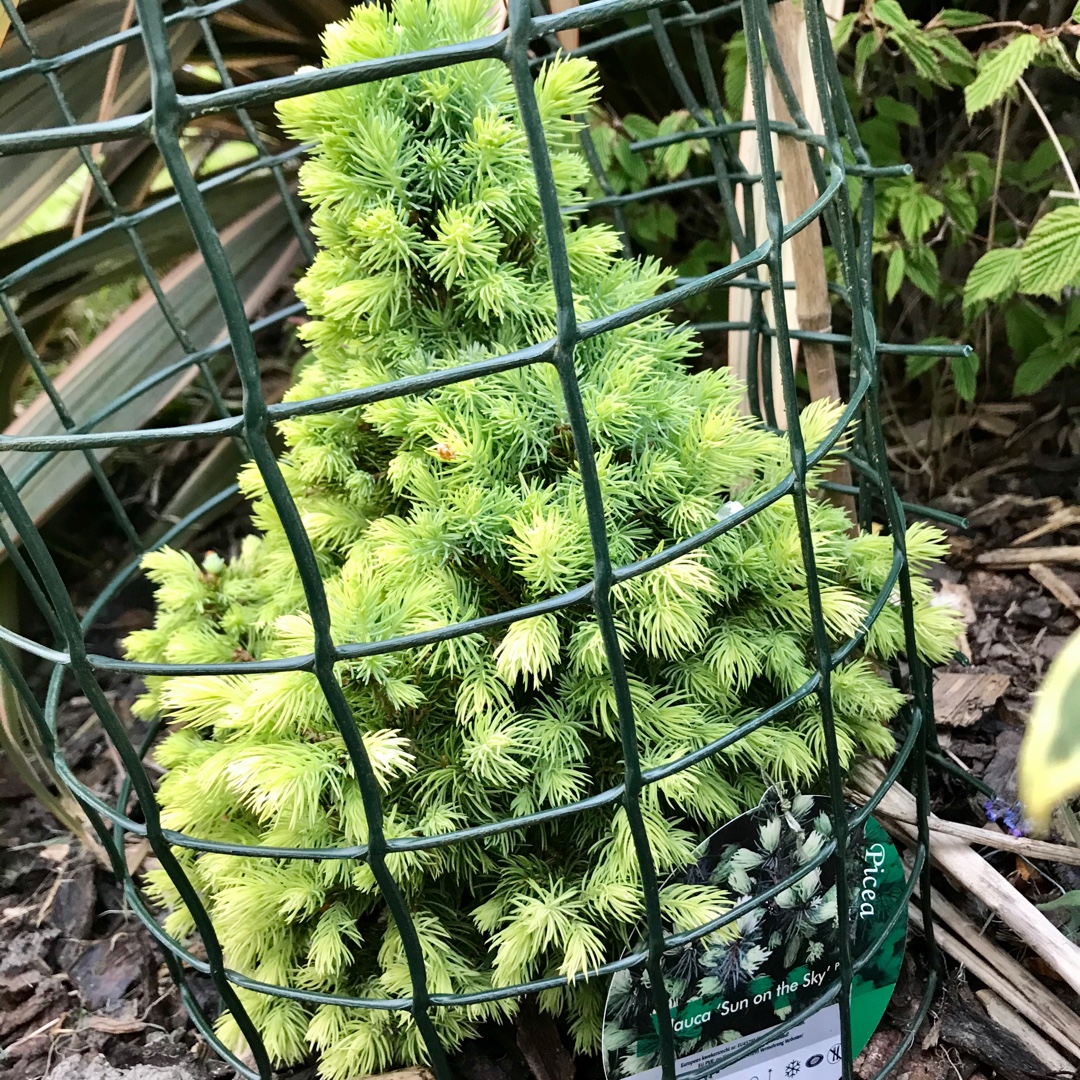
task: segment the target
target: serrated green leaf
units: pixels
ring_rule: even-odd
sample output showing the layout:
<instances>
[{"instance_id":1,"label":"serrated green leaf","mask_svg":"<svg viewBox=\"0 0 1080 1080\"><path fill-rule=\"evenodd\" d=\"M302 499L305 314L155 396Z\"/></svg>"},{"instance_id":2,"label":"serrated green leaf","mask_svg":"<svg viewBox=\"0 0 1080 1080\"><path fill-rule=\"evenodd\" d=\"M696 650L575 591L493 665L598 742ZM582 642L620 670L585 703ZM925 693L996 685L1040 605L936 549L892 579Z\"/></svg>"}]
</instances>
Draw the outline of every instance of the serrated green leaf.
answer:
<instances>
[{"instance_id":1,"label":"serrated green leaf","mask_svg":"<svg viewBox=\"0 0 1080 1080\"><path fill-rule=\"evenodd\" d=\"M676 237L678 229L678 219L675 209L668 203L664 202L657 205L657 228L658 236L662 239L672 240Z\"/></svg>"},{"instance_id":2,"label":"serrated green leaf","mask_svg":"<svg viewBox=\"0 0 1080 1080\"><path fill-rule=\"evenodd\" d=\"M1074 22L1080 22L1080 1L1074 8L1070 19Z\"/></svg>"},{"instance_id":3,"label":"serrated green leaf","mask_svg":"<svg viewBox=\"0 0 1080 1080\"><path fill-rule=\"evenodd\" d=\"M654 138L657 134L657 124L640 114L628 113L621 120L622 126L631 137L636 141Z\"/></svg>"},{"instance_id":4,"label":"serrated green leaf","mask_svg":"<svg viewBox=\"0 0 1080 1080\"><path fill-rule=\"evenodd\" d=\"M942 10L937 16L935 21L943 26L953 28L975 26L990 21L987 15L980 13L947 8Z\"/></svg>"},{"instance_id":5,"label":"serrated green leaf","mask_svg":"<svg viewBox=\"0 0 1080 1080\"><path fill-rule=\"evenodd\" d=\"M1059 37L1050 37L1043 41L1039 53L1038 59L1052 63L1057 69L1072 77L1078 77L1078 67L1070 57L1064 45Z\"/></svg>"},{"instance_id":6,"label":"serrated green leaf","mask_svg":"<svg viewBox=\"0 0 1080 1080\"><path fill-rule=\"evenodd\" d=\"M1020 291L1032 295L1044 295L1056 298L1060 296L1062 289L1072 284L1080 274L1080 205L1071 205L1056 209L1045 215L1035 224L1024 246L1019 285Z\"/></svg>"},{"instance_id":7,"label":"serrated green leaf","mask_svg":"<svg viewBox=\"0 0 1080 1080\"><path fill-rule=\"evenodd\" d=\"M1029 184L1042 179L1049 172L1057 170L1060 166L1060 160L1057 149L1052 140L1048 138L1041 141L1034 150L1021 165L1019 172L1021 180ZM1076 140L1064 134L1059 140L1067 155L1076 146Z\"/></svg>"},{"instance_id":8,"label":"serrated green leaf","mask_svg":"<svg viewBox=\"0 0 1080 1080\"><path fill-rule=\"evenodd\" d=\"M1026 817L1038 829L1045 829L1056 804L1080 791L1080 634L1074 634L1051 663L1026 725L1018 762L1018 788Z\"/></svg>"},{"instance_id":9,"label":"serrated green leaf","mask_svg":"<svg viewBox=\"0 0 1080 1080\"><path fill-rule=\"evenodd\" d=\"M918 188L912 194L901 202L898 213L901 230L907 240L914 243L920 240L943 216L945 208L942 202Z\"/></svg>"},{"instance_id":10,"label":"serrated green leaf","mask_svg":"<svg viewBox=\"0 0 1080 1080\"><path fill-rule=\"evenodd\" d=\"M1025 359L1037 348L1044 343L1052 336L1044 313L1034 304L1029 301L1022 300L1007 305L1004 316L1009 347L1018 358Z\"/></svg>"},{"instance_id":11,"label":"serrated green leaf","mask_svg":"<svg viewBox=\"0 0 1080 1080\"><path fill-rule=\"evenodd\" d=\"M934 367L940 362L941 357L934 355L911 355L906 358L905 371L906 378L910 380L920 376Z\"/></svg>"},{"instance_id":12,"label":"serrated green leaf","mask_svg":"<svg viewBox=\"0 0 1080 1080\"><path fill-rule=\"evenodd\" d=\"M947 86L948 83L943 74L940 61L931 43L929 36L920 30L912 32L898 32L890 35L903 54L910 60L916 71L921 77L938 86Z\"/></svg>"},{"instance_id":13,"label":"serrated green leaf","mask_svg":"<svg viewBox=\"0 0 1080 1080\"><path fill-rule=\"evenodd\" d=\"M951 357L951 364L954 386L959 396L966 401L973 401L976 393L976 379L980 362L977 354L973 353L964 356Z\"/></svg>"},{"instance_id":14,"label":"serrated green leaf","mask_svg":"<svg viewBox=\"0 0 1080 1080\"><path fill-rule=\"evenodd\" d=\"M874 18L893 29L908 30L917 26L905 13L897 0L876 0L871 10Z\"/></svg>"},{"instance_id":15,"label":"serrated green leaf","mask_svg":"<svg viewBox=\"0 0 1080 1080\"><path fill-rule=\"evenodd\" d=\"M978 260L969 274L964 286L963 305L965 310L982 301L997 301L1015 292L1020 280L1022 250L1018 248L1003 248L989 251Z\"/></svg>"},{"instance_id":16,"label":"serrated green leaf","mask_svg":"<svg viewBox=\"0 0 1080 1080\"><path fill-rule=\"evenodd\" d=\"M1007 94L1017 83L1039 52L1040 39L1034 35L1025 33L1017 36L1002 49L992 54L981 67L975 79L965 90L966 111L969 117L979 110L990 107Z\"/></svg>"},{"instance_id":17,"label":"serrated green leaf","mask_svg":"<svg viewBox=\"0 0 1080 1080\"><path fill-rule=\"evenodd\" d=\"M671 135L678 132L695 130L696 122L687 110L683 110L677 110L667 114L662 118L657 127L657 134L661 136Z\"/></svg>"},{"instance_id":18,"label":"serrated green leaf","mask_svg":"<svg viewBox=\"0 0 1080 1080\"><path fill-rule=\"evenodd\" d=\"M1018 367L1014 377L1013 394L1019 396L1035 393L1040 390L1064 368L1075 365L1080 358L1080 342L1074 343L1072 348L1064 347L1060 339L1052 339L1031 352L1027 359Z\"/></svg>"},{"instance_id":19,"label":"serrated green leaf","mask_svg":"<svg viewBox=\"0 0 1080 1080\"><path fill-rule=\"evenodd\" d=\"M630 217L630 230L634 238L646 244L651 245L657 241L659 228L656 203L648 203L643 206L636 207Z\"/></svg>"},{"instance_id":20,"label":"serrated green leaf","mask_svg":"<svg viewBox=\"0 0 1080 1080\"><path fill-rule=\"evenodd\" d=\"M1073 334L1080 330L1080 296L1076 296L1071 299L1066 308L1065 316L1063 322L1062 332L1067 335Z\"/></svg>"},{"instance_id":21,"label":"serrated green leaf","mask_svg":"<svg viewBox=\"0 0 1080 1080\"><path fill-rule=\"evenodd\" d=\"M744 97L746 86L747 58L745 34L740 30L732 35L724 55L723 68L723 84L724 100L732 118L740 119L742 115Z\"/></svg>"},{"instance_id":22,"label":"serrated green leaf","mask_svg":"<svg viewBox=\"0 0 1080 1080\"><path fill-rule=\"evenodd\" d=\"M633 153L630 149L630 143L625 137L619 136L615 141L613 147L615 159L629 179L631 190L642 190L647 185L649 178L649 171L647 162L642 154Z\"/></svg>"},{"instance_id":23,"label":"serrated green leaf","mask_svg":"<svg viewBox=\"0 0 1080 1080\"><path fill-rule=\"evenodd\" d=\"M968 239L976 227L978 220L979 212L977 204L968 191L961 184L957 183L947 186L942 194L948 214L954 225L956 231L962 235L952 239L962 241Z\"/></svg>"},{"instance_id":24,"label":"serrated green leaf","mask_svg":"<svg viewBox=\"0 0 1080 1080\"><path fill-rule=\"evenodd\" d=\"M679 142L664 148L659 156L660 170L665 180L674 180L684 172L688 166L691 152L691 141Z\"/></svg>"},{"instance_id":25,"label":"serrated green leaf","mask_svg":"<svg viewBox=\"0 0 1080 1080\"><path fill-rule=\"evenodd\" d=\"M592 123L588 129L588 133L600 163L605 172L610 169L614 159L614 143L618 137L613 127L607 122Z\"/></svg>"},{"instance_id":26,"label":"serrated green leaf","mask_svg":"<svg viewBox=\"0 0 1080 1080\"><path fill-rule=\"evenodd\" d=\"M840 53L848 42L854 29L858 13L852 12L841 17L836 24L832 32L832 43L835 52Z\"/></svg>"},{"instance_id":27,"label":"serrated green leaf","mask_svg":"<svg viewBox=\"0 0 1080 1080\"><path fill-rule=\"evenodd\" d=\"M898 124L879 115L859 124L859 135L873 162L880 165L897 164L902 162Z\"/></svg>"},{"instance_id":28,"label":"serrated green leaf","mask_svg":"<svg viewBox=\"0 0 1080 1080\"><path fill-rule=\"evenodd\" d=\"M860 37L856 45L854 69L854 78L856 87L861 93L866 66L870 59L878 50L883 42L876 32L870 32Z\"/></svg>"},{"instance_id":29,"label":"serrated green leaf","mask_svg":"<svg viewBox=\"0 0 1080 1080\"><path fill-rule=\"evenodd\" d=\"M976 62L973 56L960 40L947 30L942 28L928 32L926 36L931 48L943 59L962 68L975 68Z\"/></svg>"},{"instance_id":30,"label":"serrated green leaf","mask_svg":"<svg viewBox=\"0 0 1080 1080\"><path fill-rule=\"evenodd\" d=\"M905 275L906 261L904 250L900 247L896 247L890 254L888 261L886 277L886 296L890 302L897 296Z\"/></svg>"},{"instance_id":31,"label":"serrated green leaf","mask_svg":"<svg viewBox=\"0 0 1080 1080\"><path fill-rule=\"evenodd\" d=\"M921 122L917 110L909 104L901 102L890 96L882 96L876 100L875 107L879 116L891 121L917 127Z\"/></svg>"},{"instance_id":32,"label":"serrated green leaf","mask_svg":"<svg viewBox=\"0 0 1080 1080\"><path fill-rule=\"evenodd\" d=\"M906 276L918 288L933 299L936 299L940 291L940 274L936 256L930 248L924 245L916 245L908 249L907 256Z\"/></svg>"}]
</instances>

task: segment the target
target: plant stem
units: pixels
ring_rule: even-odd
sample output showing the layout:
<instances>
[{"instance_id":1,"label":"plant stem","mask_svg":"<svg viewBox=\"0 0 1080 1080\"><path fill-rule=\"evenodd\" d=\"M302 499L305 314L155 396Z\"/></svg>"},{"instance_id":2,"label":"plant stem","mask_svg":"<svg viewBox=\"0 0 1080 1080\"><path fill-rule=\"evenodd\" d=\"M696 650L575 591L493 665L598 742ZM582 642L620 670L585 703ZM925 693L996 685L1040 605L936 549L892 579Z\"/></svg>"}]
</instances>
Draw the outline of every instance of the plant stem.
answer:
<instances>
[{"instance_id":1,"label":"plant stem","mask_svg":"<svg viewBox=\"0 0 1080 1080\"><path fill-rule=\"evenodd\" d=\"M1047 132L1048 136L1058 155L1067 178L1076 197L1080 200L1080 184L1068 159L1062 143L1043 109L1027 84L1025 78L1019 78L1018 84L1027 97Z\"/></svg>"},{"instance_id":2,"label":"plant stem","mask_svg":"<svg viewBox=\"0 0 1080 1080\"><path fill-rule=\"evenodd\" d=\"M990 217L986 247L987 252L993 247L997 216L998 202L1004 159L1005 147L1009 124L1011 105L1011 101L1006 97L995 166L994 184L990 209Z\"/></svg>"}]
</instances>

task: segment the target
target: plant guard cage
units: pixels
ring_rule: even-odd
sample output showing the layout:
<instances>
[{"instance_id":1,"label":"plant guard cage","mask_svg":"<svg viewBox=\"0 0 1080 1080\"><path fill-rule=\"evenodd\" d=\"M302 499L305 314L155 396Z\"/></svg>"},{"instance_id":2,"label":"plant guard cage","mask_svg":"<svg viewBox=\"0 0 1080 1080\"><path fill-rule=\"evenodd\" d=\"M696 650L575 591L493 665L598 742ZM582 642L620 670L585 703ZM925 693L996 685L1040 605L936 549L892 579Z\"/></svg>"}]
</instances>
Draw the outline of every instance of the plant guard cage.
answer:
<instances>
[{"instance_id":1,"label":"plant guard cage","mask_svg":"<svg viewBox=\"0 0 1080 1080\"><path fill-rule=\"evenodd\" d=\"M144 758L158 729L135 747L99 681L107 673L194 675L302 670L315 673L348 745L369 810L370 843L348 851L259 849L255 854L277 859L366 858L401 934L414 992L403 1000L334 1000L338 1004L412 1012L439 1080L453 1075L430 1018L434 1011L470 998L429 992L416 928L387 863L389 855L519 828L520 820L463 828L455 835L386 839L380 826L378 789L334 677L335 663L508 625L522 617L590 604L603 632L617 703L625 772L621 783L599 796L532 815L532 821L623 803L640 863L647 917L642 950L608 960L593 976L644 963L652 974L663 1075L674 1077L674 1041L660 965L664 951L717 929L717 922L689 933L666 934L659 904L658 879L637 802L644 787L734 743L761 717L682 761L650 770L639 761L632 704L608 600L613 584L649 571L672 552L629 566L614 566L608 554L603 509L573 358L576 344L710 290L749 290L752 301L746 324L751 400L761 391L767 423L779 393L789 419L790 473L773 491L683 543L686 552L707 543L782 497L794 500L808 582L818 670L795 698L818 693L825 722L834 839L806 869L845 857L846 842L904 768L917 792L921 827L903 903L928 872L926 746L932 722L928 672L915 660L898 676L907 692L902 745L877 796L855 813L845 806L844 782L830 719L830 671L857 647L863 634L833 650L823 623L807 509L806 473L851 425L858 511L864 529L876 510L895 541L892 570L869 614L868 626L890 601L902 607L910 657L915 657L910 582L903 541L905 508L891 487L877 403L878 357L885 353L950 352L949 347L887 346L877 340L870 290L874 177L897 171L874 168L861 148L836 65L820 0L804 0L811 63L824 132L812 131L782 65L767 0L719 4L642 0L596 0L553 15L526 0L510 0L505 30L446 48L233 84L210 21L238 0L172 4L135 0L132 24L52 53L40 49L14 0L1 0L19 62L0 71L0 94L31 85L46 87L54 114L36 127L0 134L0 163L17 193L24 162L84 163L103 219L67 242L10 269L0 279L0 303L8 333L48 396L53 426L0 436L0 503L6 516L3 544L55 640L41 643L3 628L0 659L60 776L85 810L112 862L132 909L162 947L167 965L200 1032L244 1077L270 1077L268 1056L235 991L239 987L316 1003L327 995L264 984L229 969L207 912L172 849L253 853L162 828ZM511 72L540 195L558 314L558 337L501 357L297 403L266 403L260 385L259 333L300 313L297 304L251 322L231 255L210 211L222 190L254 174L266 177L278 214L265 236L284 248L288 231L308 258L314 253L292 179L303 146L271 153L250 112L294 96L480 59L500 59ZM592 581L574 592L477 620L385 642L334 641L314 554L274 458L271 427L287 417L352 407L532 364L556 366L582 468L595 565ZM316 628L314 653L290 660L169 666L123 661L92 652L87 640L108 602L139 573L139 538L101 463L108 452L212 437L236 439L257 465L285 526ZM654 47L677 95L698 127L652 141L707 140L709 175L638 193L605 196L593 205L615 210L693 183L714 188L737 237L739 256L731 264L603 319L576 322L558 202L532 87L534 71L554 51L557 32L577 28L584 34L583 54L643 45ZM91 416L76 417L36 351L18 299L28 278L50 271L57 282L96 245L118 239L127 245L176 344L174 359L118 392ZM25 497L34 476L63 460L80 463L134 548L131 560L80 617ZM846 283L832 290L850 316L850 334L792 330L783 288L767 293L766 281L783 281L782 244L822 219ZM193 236L226 333L207 341L157 277L142 232L156 216L172 213ZM828 342L850 353L848 404L827 442L808 453L801 437L791 359L795 340ZM56 735L62 680L70 673L90 702L129 775L117 802L108 802L75 778ZM198 955L164 933L125 866L124 839L144 836L193 913L202 950ZM127 65L149 71L150 107L95 119L74 96L70 74L86 63L101 65L122 45ZM172 189L135 212L126 211L97 164L100 146L140 139L154 145L169 174ZM724 116L705 32L746 30L749 74L754 120L717 123ZM219 417L171 427L125 423L131 404L184 376L204 379ZM200 179L181 143L186 126L208 116L238 126L255 156L207 180ZM807 145L818 191L806 212L785 222L769 134L781 132ZM250 1059L241 1062L221 1045L189 984L192 971L209 977L250 1043ZM841 933L839 978L812 1008L840 1002L846 1080L853 1074L848 997L854 975L864 962ZM217 72L220 87L196 95L179 92L175 46L180 38L197 43ZM235 487L216 493L157 540L156 546L190 533L235 494ZM756 130L761 156L760 176L741 170L734 147L738 131ZM234 364L244 396L239 411L230 411L216 388L222 362ZM737 226L737 209L752 213L752 189L761 184L766 221L753 242ZM39 703L24 673L30 662L52 668L48 692ZM765 363L759 389L757 356L760 345L779 356L782 386L773 388ZM556 978L473 995L492 998L534 993L559 982ZM792 121L769 118L766 83L772 77ZM860 216L849 203L850 177L862 178ZM847 911L849 883L837 873L838 910ZM756 896L719 921L726 924L766 898ZM605 183L596 155L585 148L602 189ZM77 25L80 0L62 10ZM932 978L911 1036L930 1002ZM785 1021L787 1028L807 1018L804 1010Z\"/></svg>"}]
</instances>

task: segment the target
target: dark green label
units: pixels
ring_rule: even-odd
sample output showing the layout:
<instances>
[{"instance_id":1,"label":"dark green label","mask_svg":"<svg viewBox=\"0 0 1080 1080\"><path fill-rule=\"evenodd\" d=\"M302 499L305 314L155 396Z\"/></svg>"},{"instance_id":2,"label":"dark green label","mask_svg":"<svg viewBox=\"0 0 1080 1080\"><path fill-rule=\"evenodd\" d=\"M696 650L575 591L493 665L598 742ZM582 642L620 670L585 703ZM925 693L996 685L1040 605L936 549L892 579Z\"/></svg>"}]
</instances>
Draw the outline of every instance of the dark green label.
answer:
<instances>
[{"instance_id":1,"label":"dark green label","mask_svg":"<svg viewBox=\"0 0 1080 1080\"><path fill-rule=\"evenodd\" d=\"M839 1075L839 1007L830 1005L767 1048L713 1074L707 1070L710 1062L812 1004L839 979L839 928L834 860L829 860L737 922L721 939L694 942L667 954L664 969L681 1073L732 1080L767 1080L771 1068L773 1080L832 1080ZM806 795L787 798L773 789L757 808L720 829L702 845L699 862L668 883L691 883L723 890L732 904L761 893L808 865L832 837L825 799ZM879 824L872 819L849 837L846 866L850 916L846 920L853 956L859 957L873 944L904 900L905 871L895 848ZM640 968L617 973L611 981L604 1022L604 1059L608 1080L659 1080L658 1027L646 970ZM860 1051L881 1019L899 974L906 936L906 907L880 947L854 978L852 989L852 1051Z\"/></svg>"}]
</instances>

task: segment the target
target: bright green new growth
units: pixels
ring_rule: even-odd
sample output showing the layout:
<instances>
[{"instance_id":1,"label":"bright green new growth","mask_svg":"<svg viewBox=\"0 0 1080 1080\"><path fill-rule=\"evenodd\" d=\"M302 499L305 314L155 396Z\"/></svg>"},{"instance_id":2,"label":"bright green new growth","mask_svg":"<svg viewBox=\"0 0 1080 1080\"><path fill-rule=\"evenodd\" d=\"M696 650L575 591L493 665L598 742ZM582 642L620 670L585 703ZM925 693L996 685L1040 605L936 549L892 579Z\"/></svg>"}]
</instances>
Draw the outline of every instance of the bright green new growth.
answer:
<instances>
[{"instance_id":1,"label":"bright green new growth","mask_svg":"<svg viewBox=\"0 0 1080 1080\"><path fill-rule=\"evenodd\" d=\"M534 176L505 66L487 60L324 93L282 106L286 127L316 147L301 176L321 251L299 290L313 319L303 330L312 350L288 396L294 401L504 354L555 335L555 311ZM585 584L593 570L583 494L556 370L546 363L356 409L285 421L283 469L322 567L335 641L374 642L503 610ZM424 648L340 663L336 669L382 788L386 836L436 834L569 803L619 783L623 773L613 693L599 632L587 609L576 608ZM644 766L662 765L716 739L813 676L806 578L792 503L784 498L703 548L616 587L612 599L630 675ZM639 871L623 808L618 804L517 831L388 858L420 932L432 993L467 992L586 970L622 953L643 917ZM613 559L629 564L713 524L731 502L749 503L789 472L788 444L738 414L739 389L721 369L689 375L694 338L658 315L581 344L575 356L599 467ZM159 750L163 825L217 841L297 847L356 846L369 838L358 785L314 674L152 678L140 711L176 721ZM399 936L364 862L253 859L177 850L209 908L230 967L274 984L377 998L409 996L411 986ZM155 628L129 636L128 653L139 660L187 663L289 657L312 650L312 627L291 550L256 470L242 474L259 530L231 561L166 550L145 558L159 602ZM823 723L813 694L719 755L647 788L641 800L660 875L689 864L700 837L756 801L771 781L814 782L825 760ZM242 991L273 1058L291 1064L317 1049L326 1080L341 1080L424 1058L416 1027L407 1013L319 1007ZM371 4L325 32L328 65L461 42L485 33L491 0L398 0L392 15ZM828 633L837 644L856 633L893 563L889 537L850 536L843 511L820 500L811 507ZM887 603L859 655L833 674L840 751L889 754L894 741L886 726L903 699L876 671L904 647L900 610ZM579 319L600 317L656 294L671 278L657 263L623 261L610 228L574 223L566 233ZM595 72L586 60L565 60L543 68L535 87L562 204L577 202L587 177L573 121L595 98ZM597 1046L604 986L596 979L542 993L542 1008L567 1015L580 1047ZM664 915L679 929L700 925L723 910L716 892L681 884L662 891ZM955 622L915 581L920 650L934 660L950 653ZM443 1042L457 1046L481 1020L515 1012L509 1001L433 1012ZM193 926L170 881L153 878L172 934L186 936ZM834 406L815 404L801 417L809 446L820 442L838 416ZM941 554L939 534L916 526L907 541L915 565ZM220 1029L235 1044L236 1025L226 1016Z\"/></svg>"}]
</instances>

